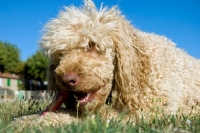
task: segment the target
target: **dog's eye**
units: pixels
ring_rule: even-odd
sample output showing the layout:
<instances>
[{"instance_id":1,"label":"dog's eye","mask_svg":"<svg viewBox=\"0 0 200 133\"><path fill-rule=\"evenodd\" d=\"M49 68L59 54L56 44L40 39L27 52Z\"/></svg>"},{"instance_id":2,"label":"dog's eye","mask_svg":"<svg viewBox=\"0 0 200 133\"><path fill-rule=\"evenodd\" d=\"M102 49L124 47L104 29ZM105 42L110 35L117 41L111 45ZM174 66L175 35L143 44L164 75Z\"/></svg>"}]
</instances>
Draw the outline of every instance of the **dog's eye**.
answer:
<instances>
[{"instance_id":1,"label":"dog's eye","mask_svg":"<svg viewBox=\"0 0 200 133\"><path fill-rule=\"evenodd\" d=\"M87 49L87 52L93 51L95 47L95 43L93 42L89 42Z\"/></svg>"}]
</instances>

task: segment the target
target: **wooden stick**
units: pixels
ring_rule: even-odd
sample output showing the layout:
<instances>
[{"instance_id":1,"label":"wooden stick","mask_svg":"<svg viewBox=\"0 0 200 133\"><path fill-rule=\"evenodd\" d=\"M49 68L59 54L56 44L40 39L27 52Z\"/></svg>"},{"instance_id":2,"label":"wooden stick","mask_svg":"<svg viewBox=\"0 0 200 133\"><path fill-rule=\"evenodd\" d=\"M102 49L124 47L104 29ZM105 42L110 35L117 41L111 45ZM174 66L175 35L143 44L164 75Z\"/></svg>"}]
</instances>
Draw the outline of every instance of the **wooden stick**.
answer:
<instances>
[{"instance_id":1,"label":"wooden stick","mask_svg":"<svg viewBox=\"0 0 200 133\"><path fill-rule=\"evenodd\" d=\"M46 110L42 112L41 116L45 115L47 112L53 112L57 110L67 98L69 94L67 91L62 91L59 93L58 94L55 99Z\"/></svg>"}]
</instances>

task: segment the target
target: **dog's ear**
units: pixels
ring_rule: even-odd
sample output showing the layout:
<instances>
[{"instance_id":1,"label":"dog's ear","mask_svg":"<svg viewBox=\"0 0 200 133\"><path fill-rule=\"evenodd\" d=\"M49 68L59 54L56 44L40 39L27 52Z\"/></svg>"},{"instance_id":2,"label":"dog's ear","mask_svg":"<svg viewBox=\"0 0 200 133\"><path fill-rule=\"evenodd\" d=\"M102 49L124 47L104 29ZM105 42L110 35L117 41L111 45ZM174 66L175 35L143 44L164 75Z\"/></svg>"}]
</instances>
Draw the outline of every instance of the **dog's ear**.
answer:
<instances>
[{"instance_id":1,"label":"dog's ear","mask_svg":"<svg viewBox=\"0 0 200 133\"><path fill-rule=\"evenodd\" d=\"M118 94L117 98L122 105L124 106L124 105L128 106L131 111L136 110L138 105L138 108L141 103L140 99L141 93L146 93L144 92L143 92L145 87L148 83L147 78L149 71L149 63L148 56L145 55L144 46L143 42L141 40L137 35L135 32L138 32L130 26L124 25L124 29L127 31L123 30L117 30L112 33L113 38L115 46L116 55L115 62L116 66L115 67L115 90L116 90ZM135 107L135 109L132 108Z\"/></svg>"}]
</instances>

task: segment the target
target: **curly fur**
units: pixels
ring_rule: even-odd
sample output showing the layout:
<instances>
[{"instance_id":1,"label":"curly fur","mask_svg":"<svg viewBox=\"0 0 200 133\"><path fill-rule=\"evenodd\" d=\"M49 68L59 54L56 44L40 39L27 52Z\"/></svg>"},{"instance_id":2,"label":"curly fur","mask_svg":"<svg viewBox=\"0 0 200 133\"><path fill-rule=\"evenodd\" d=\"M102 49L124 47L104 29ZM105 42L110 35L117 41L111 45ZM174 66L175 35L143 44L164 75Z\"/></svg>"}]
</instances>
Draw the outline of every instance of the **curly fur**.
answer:
<instances>
[{"instance_id":1,"label":"curly fur","mask_svg":"<svg viewBox=\"0 0 200 133\"><path fill-rule=\"evenodd\" d=\"M141 111L149 112L155 104L153 100L161 99L161 106L167 113L174 113L181 108L184 112L188 112L192 106L196 106L199 112L200 80L200 61L190 56L182 50L175 47L174 43L162 36L143 32L133 27L115 6L110 9L101 6L100 10L97 10L93 2L89 0L85 0L85 5L81 8L77 8L73 6L66 7L64 11L61 11L58 17L52 20L46 25L43 36L41 40L41 46L46 52L50 61L50 66L48 72L48 77L49 89L52 93L56 93L62 90L73 92L82 92L89 93L98 88L101 88L94 96L94 101L87 103L87 110L98 110L105 102L112 89L113 97L112 101L117 110L127 109L134 115L138 116ZM64 85L62 80L63 74L71 72L78 74L80 81L75 88L69 88ZM79 110L86 110L86 105Z\"/></svg>"}]
</instances>

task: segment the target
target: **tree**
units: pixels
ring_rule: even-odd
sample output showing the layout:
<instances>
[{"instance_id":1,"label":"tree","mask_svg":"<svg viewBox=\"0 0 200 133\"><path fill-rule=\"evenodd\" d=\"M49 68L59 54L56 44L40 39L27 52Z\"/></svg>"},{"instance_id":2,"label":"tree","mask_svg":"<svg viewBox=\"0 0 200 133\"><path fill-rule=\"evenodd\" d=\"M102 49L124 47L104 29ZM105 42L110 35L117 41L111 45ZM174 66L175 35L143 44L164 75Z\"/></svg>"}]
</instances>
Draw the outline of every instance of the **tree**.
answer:
<instances>
[{"instance_id":1,"label":"tree","mask_svg":"<svg viewBox=\"0 0 200 133\"><path fill-rule=\"evenodd\" d=\"M18 74L22 72L23 70L23 63L20 59L20 51L17 46L7 42L1 42L0 40L0 71L3 72L13 73Z\"/></svg>"},{"instance_id":2,"label":"tree","mask_svg":"<svg viewBox=\"0 0 200 133\"><path fill-rule=\"evenodd\" d=\"M4 67L6 59L6 48L3 43L3 42L0 41L0 72L3 72L4 71Z\"/></svg>"},{"instance_id":3,"label":"tree","mask_svg":"<svg viewBox=\"0 0 200 133\"><path fill-rule=\"evenodd\" d=\"M40 82L41 86L44 86L44 82L46 79L46 73L48 65L48 60L46 56L45 57L42 51L37 51L36 54L35 54L28 58L26 62L25 61L24 73L25 73L24 75L26 79L32 79L36 80Z\"/></svg>"}]
</instances>

